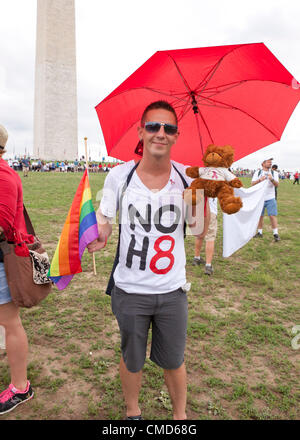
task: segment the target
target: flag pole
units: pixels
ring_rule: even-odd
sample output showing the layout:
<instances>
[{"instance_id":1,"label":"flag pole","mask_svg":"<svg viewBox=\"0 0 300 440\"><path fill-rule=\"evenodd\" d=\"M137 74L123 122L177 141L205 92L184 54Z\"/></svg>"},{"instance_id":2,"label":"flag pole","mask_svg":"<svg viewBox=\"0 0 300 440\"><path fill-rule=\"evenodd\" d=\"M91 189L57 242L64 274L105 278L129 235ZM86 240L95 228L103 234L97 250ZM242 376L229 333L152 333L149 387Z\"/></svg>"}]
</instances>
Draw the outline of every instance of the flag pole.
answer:
<instances>
[{"instance_id":1,"label":"flag pole","mask_svg":"<svg viewBox=\"0 0 300 440\"><path fill-rule=\"evenodd\" d=\"M87 148L87 137L84 138L85 146L85 156L86 164L87 174L89 174L88 167L89 169L88 165ZM95 255L94 251L92 255L93 261L93 269L94 275L97 275L96 268Z\"/></svg>"}]
</instances>

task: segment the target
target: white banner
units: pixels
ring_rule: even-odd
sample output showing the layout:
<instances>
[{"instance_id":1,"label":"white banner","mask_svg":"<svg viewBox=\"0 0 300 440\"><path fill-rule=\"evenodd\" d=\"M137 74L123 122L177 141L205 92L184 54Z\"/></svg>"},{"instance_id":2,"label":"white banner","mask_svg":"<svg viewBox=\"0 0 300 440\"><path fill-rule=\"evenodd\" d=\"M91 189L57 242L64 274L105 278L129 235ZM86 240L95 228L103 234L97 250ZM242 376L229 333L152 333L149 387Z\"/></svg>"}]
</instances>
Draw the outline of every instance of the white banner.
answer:
<instances>
[{"instance_id":1,"label":"white banner","mask_svg":"<svg viewBox=\"0 0 300 440\"><path fill-rule=\"evenodd\" d=\"M269 181L265 180L260 183L249 188L235 188L234 190L235 196L238 196L242 198L243 206L238 213L228 215L223 212L223 257L228 257L242 247L255 235L261 212L263 208L266 189Z\"/></svg>"}]
</instances>

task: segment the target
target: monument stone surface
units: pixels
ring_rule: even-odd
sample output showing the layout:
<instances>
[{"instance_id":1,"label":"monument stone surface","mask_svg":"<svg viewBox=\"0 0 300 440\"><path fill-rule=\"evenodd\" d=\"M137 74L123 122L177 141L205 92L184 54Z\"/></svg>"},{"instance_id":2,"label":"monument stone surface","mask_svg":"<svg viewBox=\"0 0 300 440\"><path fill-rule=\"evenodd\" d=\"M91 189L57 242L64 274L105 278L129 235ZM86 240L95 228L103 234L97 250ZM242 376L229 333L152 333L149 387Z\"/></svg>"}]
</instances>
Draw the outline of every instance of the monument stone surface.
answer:
<instances>
[{"instance_id":1,"label":"monument stone surface","mask_svg":"<svg viewBox=\"0 0 300 440\"><path fill-rule=\"evenodd\" d=\"M34 157L49 160L76 160L78 153L77 99L76 61L75 12L75 0L37 0L37 26L36 49L35 85L34 124Z\"/></svg>"}]
</instances>

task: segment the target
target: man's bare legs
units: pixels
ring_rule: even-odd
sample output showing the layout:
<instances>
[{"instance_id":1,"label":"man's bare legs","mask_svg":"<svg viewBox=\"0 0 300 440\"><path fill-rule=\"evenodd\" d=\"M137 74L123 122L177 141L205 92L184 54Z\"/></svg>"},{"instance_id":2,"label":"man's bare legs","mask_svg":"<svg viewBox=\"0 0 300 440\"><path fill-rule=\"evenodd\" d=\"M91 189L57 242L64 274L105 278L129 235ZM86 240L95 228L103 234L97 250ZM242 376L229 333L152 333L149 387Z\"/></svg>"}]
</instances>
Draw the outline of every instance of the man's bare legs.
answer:
<instances>
[{"instance_id":1,"label":"man's bare legs","mask_svg":"<svg viewBox=\"0 0 300 440\"><path fill-rule=\"evenodd\" d=\"M272 229L276 229L278 226L277 216L274 216L270 215L269 218L270 216L270 220L272 228Z\"/></svg>"},{"instance_id":2,"label":"man's bare legs","mask_svg":"<svg viewBox=\"0 0 300 440\"><path fill-rule=\"evenodd\" d=\"M278 228L278 225L277 216L273 216L271 215L269 216L272 229L274 229ZM258 230L262 230L263 228L263 224L264 216L261 216L259 220L258 226L257 228Z\"/></svg>"},{"instance_id":3,"label":"man's bare legs","mask_svg":"<svg viewBox=\"0 0 300 440\"><path fill-rule=\"evenodd\" d=\"M186 412L187 388L185 364L183 363L179 368L171 370L164 370L164 374L165 382L167 386L172 403L173 409L173 420L183 420L187 419Z\"/></svg>"},{"instance_id":4,"label":"man's bare legs","mask_svg":"<svg viewBox=\"0 0 300 440\"><path fill-rule=\"evenodd\" d=\"M206 255L206 264L211 264L212 262L213 257L214 253L214 245L215 241L214 240L212 241L206 241L206 251L205 249Z\"/></svg>"},{"instance_id":5,"label":"man's bare legs","mask_svg":"<svg viewBox=\"0 0 300 440\"><path fill-rule=\"evenodd\" d=\"M138 403L138 399L141 386L142 376L142 370L136 373L133 373L128 370L122 357L121 356L120 365L120 375L122 386L123 393L127 410L126 413L127 417L137 416L141 414L141 411Z\"/></svg>"},{"instance_id":6,"label":"man's bare legs","mask_svg":"<svg viewBox=\"0 0 300 440\"><path fill-rule=\"evenodd\" d=\"M212 262L213 257L214 253L214 240L212 241L206 241L205 248L205 255L206 253L205 259L206 264L211 264ZM195 257L200 257L200 254L203 242L203 238L195 238Z\"/></svg>"},{"instance_id":7,"label":"man's bare legs","mask_svg":"<svg viewBox=\"0 0 300 440\"><path fill-rule=\"evenodd\" d=\"M264 216L260 216L260 217L257 229L261 229L262 231L263 227L263 224Z\"/></svg>"},{"instance_id":8,"label":"man's bare legs","mask_svg":"<svg viewBox=\"0 0 300 440\"><path fill-rule=\"evenodd\" d=\"M203 242L203 238L201 238L195 237L195 257L200 257L200 253L202 246Z\"/></svg>"},{"instance_id":9,"label":"man's bare legs","mask_svg":"<svg viewBox=\"0 0 300 440\"><path fill-rule=\"evenodd\" d=\"M173 406L173 420L182 420L186 419L186 401L187 395L186 372L184 362L178 369L170 370L164 370L164 374L165 380ZM126 413L127 417L137 416L141 414L141 410L139 406L138 401L142 378L142 370L136 373L133 373L128 370L124 362L123 358L120 359L120 375L126 407Z\"/></svg>"}]
</instances>

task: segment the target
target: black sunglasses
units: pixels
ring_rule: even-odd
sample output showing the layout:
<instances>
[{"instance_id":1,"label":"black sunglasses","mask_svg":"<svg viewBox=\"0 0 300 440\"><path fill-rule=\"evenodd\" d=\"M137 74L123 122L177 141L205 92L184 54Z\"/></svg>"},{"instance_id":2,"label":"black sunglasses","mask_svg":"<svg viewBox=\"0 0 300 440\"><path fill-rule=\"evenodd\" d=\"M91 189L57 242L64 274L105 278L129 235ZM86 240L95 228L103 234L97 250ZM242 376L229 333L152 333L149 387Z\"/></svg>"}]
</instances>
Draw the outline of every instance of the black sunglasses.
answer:
<instances>
[{"instance_id":1,"label":"black sunglasses","mask_svg":"<svg viewBox=\"0 0 300 440\"><path fill-rule=\"evenodd\" d=\"M177 133L178 129L177 125L169 124L170 123L151 122L146 122L144 125L146 131L150 133L155 133L159 132L161 126L165 127L164 128L165 133L168 135L174 135Z\"/></svg>"}]
</instances>

